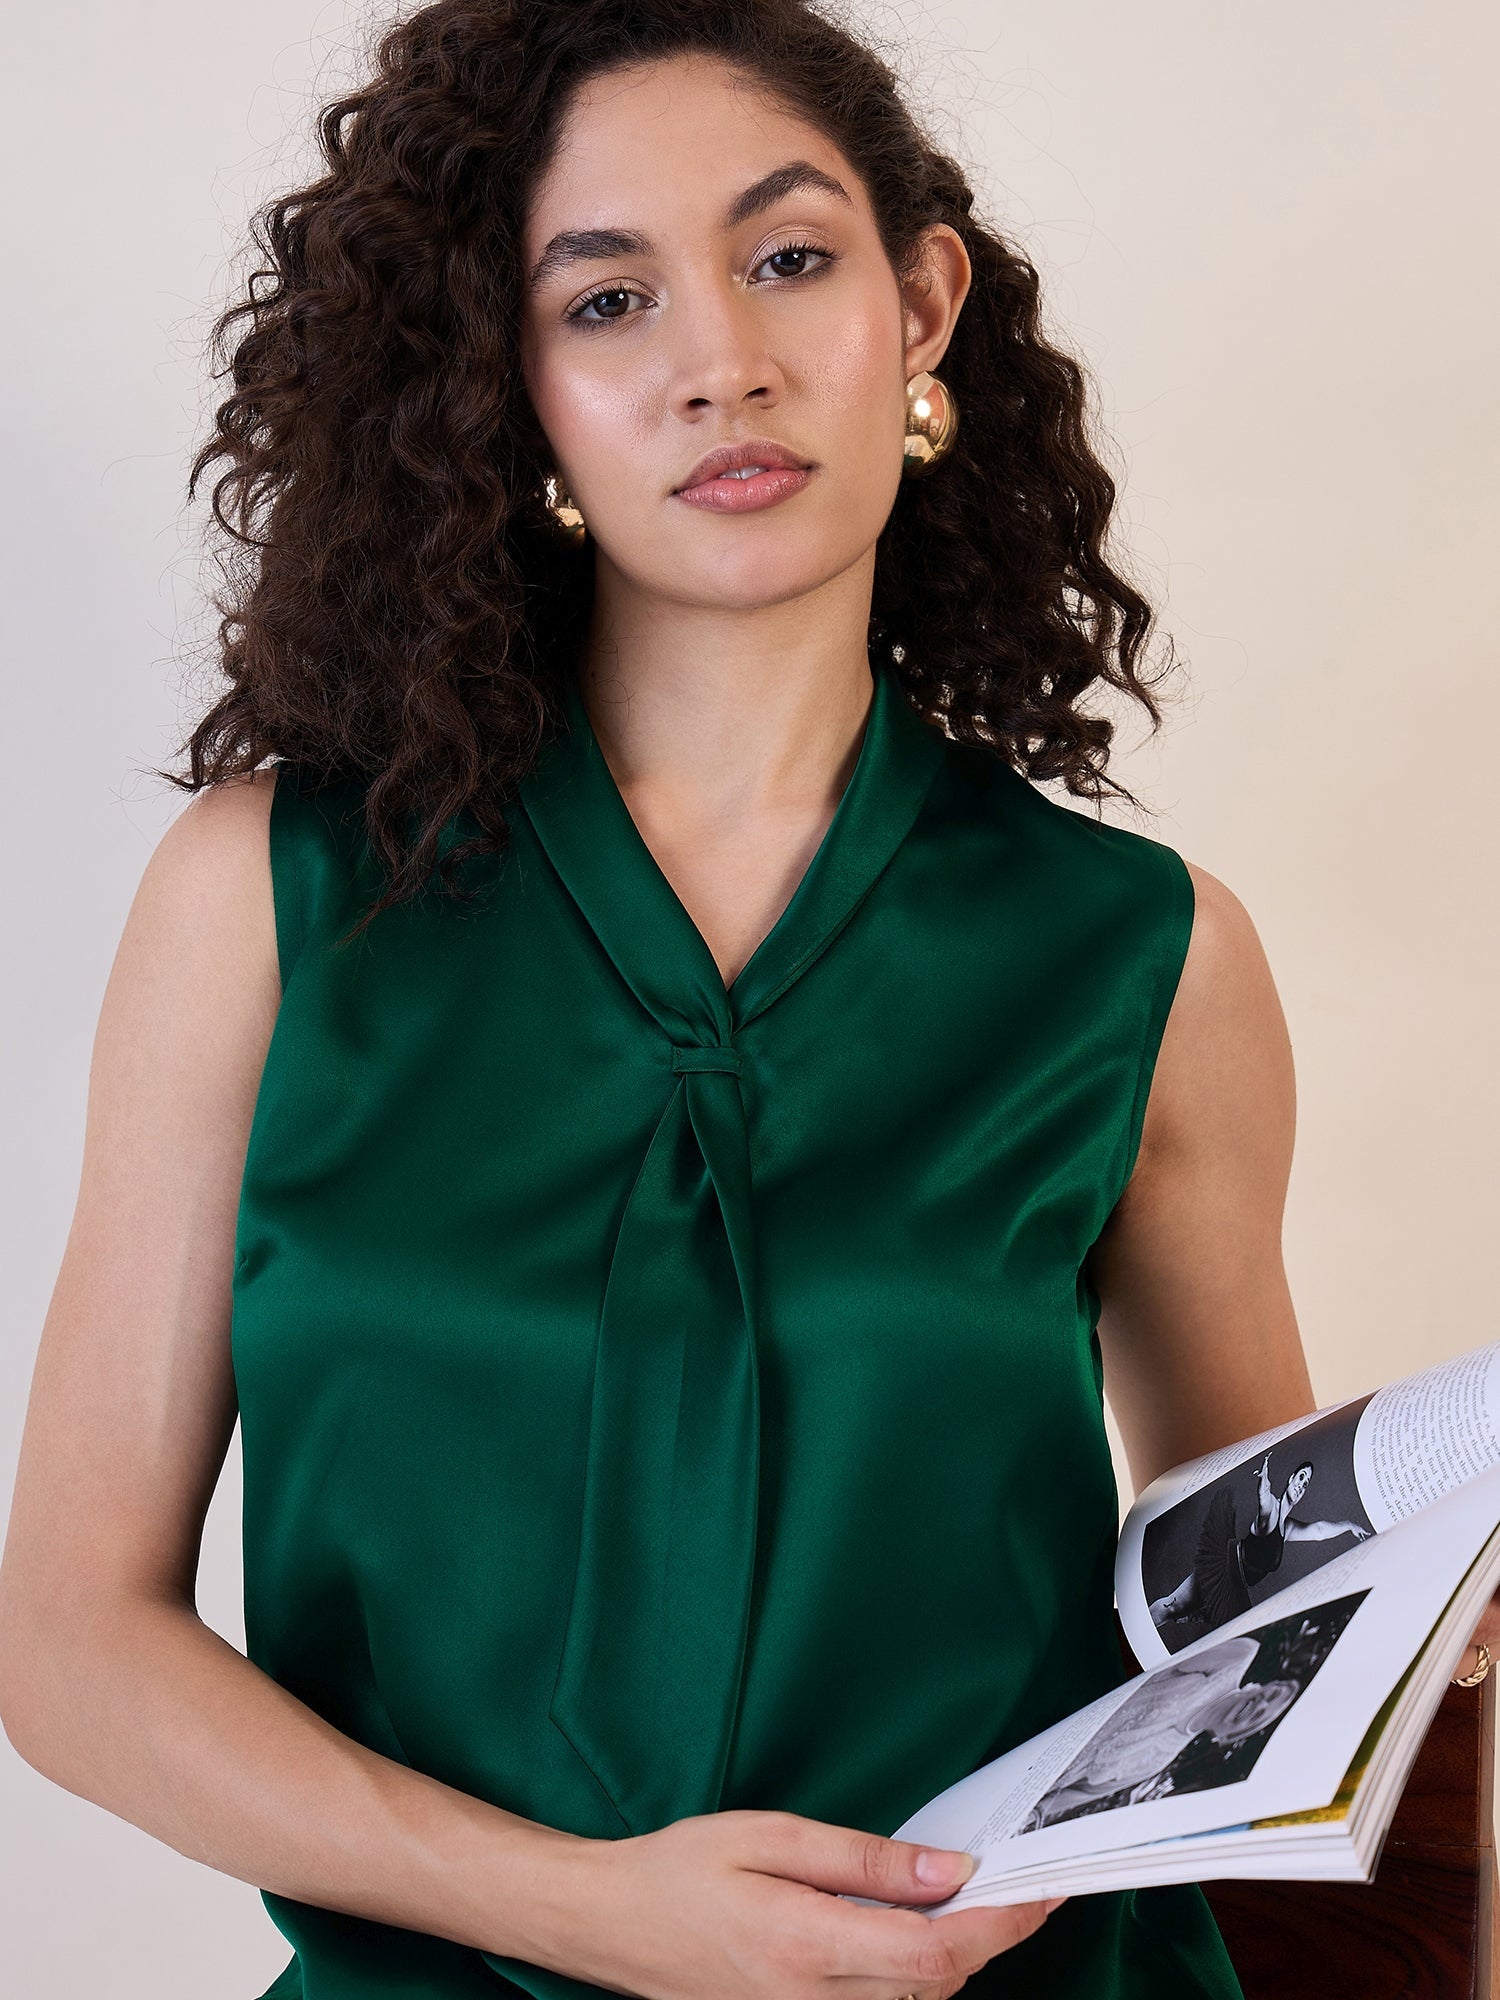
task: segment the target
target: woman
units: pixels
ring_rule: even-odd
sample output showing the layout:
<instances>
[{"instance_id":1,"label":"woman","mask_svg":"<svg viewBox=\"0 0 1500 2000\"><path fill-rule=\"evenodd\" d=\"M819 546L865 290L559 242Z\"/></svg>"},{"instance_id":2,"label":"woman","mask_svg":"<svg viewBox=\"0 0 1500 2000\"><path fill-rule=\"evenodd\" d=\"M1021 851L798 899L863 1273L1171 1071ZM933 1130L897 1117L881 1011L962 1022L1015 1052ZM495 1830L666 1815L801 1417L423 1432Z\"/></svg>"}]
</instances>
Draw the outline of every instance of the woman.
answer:
<instances>
[{"instance_id":1,"label":"woman","mask_svg":"<svg viewBox=\"0 0 1500 2000\"><path fill-rule=\"evenodd\" d=\"M265 212L262 269L230 317L232 385L198 465L236 542L223 592L226 691L190 738L189 806L158 847L131 912L99 1026L79 1209L45 1330L2 1573L0 1711L34 1766L204 1862L259 1886L295 1953L265 2000L625 1992L666 2000L896 2000L896 1995L1233 1996L1238 1985L1196 1888L931 1916L843 1899L942 1903L969 1865L884 1835L943 1785L1119 1681L1109 1582L1117 1512L1099 1393L1106 1374L1137 1477L1311 1407L1277 1240L1293 1126L1287 1036L1255 930L1231 892L1162 845L1062 805L1111 791L1103 692L1156 711L1142 662L1150 612L1104 553L1114 491L1089 445L1080 370L1041 336L1035 272L974 215L963 174L919 133L875 56L798 0L440 0L385 36L369 83L323 115L324 175ZM197 1536L238 1416L243 1432L247 1660L194 1615Z\"/></svg>"},{"instance_id":2,"label":"woman","mask_svg":"<svg viewBox=\"0 0 1500 2000\"><path fill-rule=\"evenodd\" d=\"M1195 1551L1193 1568L1176 1589L1151 1602L1150 1611L1157 1628L1188 1618L1199 1619L1211 1630L1251 1608L1253 1588L1279 1569L1288 1542L1333 1540L1347 1534L1358 1540L1369 1539L1371 1528L1350 1519L1299 1521L1292 1514L1306 1494L1316 1471L1310 1460L1296 1465L1279 1496L1270 1484L1268 1451L1257 1470L1257 1509L1243 1534L1236 1532L1234 1501L1227 1482L1215 1487Z\"/></svg>"}]
</instances>

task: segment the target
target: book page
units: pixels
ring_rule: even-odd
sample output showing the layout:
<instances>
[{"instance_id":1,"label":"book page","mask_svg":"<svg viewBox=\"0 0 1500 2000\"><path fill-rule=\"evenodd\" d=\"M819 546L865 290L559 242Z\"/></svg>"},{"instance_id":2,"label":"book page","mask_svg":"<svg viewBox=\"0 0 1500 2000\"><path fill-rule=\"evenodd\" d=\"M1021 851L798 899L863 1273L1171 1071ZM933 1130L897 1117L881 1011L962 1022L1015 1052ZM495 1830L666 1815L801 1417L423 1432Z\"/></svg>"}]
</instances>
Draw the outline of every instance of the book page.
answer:
<instances>
[{"instance_id":1,"label":"book page","mask_svg":"<svg viewBox=\"0 0 1500 2000\"><path fill-rule=\"evenodd\" d=\"M1354 1439L1354 1472L1363 1503L1376 1529L1384 1529L1500 1461L1500 1343L1495 1343L1384 1388L1369 1399Z\"/></svg>"},{"instance_id":2,"label":"book page","mask_svg":"<svg viewBox=\"0 0 1500 2000\"><path fill-rule=\"evenodd\" d=\"M893 1837L973 1852L981 1858L969 1883L941 1904L923 1906L933 1915L980 1901L1012 1878L1160 1842L1169 1842L1325 1806L1335 1798L1370 1728L1482 1556L1489 1565L1480 1582L1490 1589L1500 1566L1500 1468L1495 1468L1281 1592L1272 1606L1252 1611L950 1786L893 1830Z\"/></svg>"},{"instance_id":3,"label":"book page","mask_svg":"<svg viewBox=\"0 0 1500 2000\"><path fill-rule=\"evenodd\" d=\"M1500 1343L1493 1343L1366 1395L1325 1409L1172 1470L1139 1495L1122 1527L1115 1572L1117 1602L1127 1638L1143 1666L1160 1662L1303 1579L1348 1550L1500 1462Z\"/></svg>"}]
</instances>

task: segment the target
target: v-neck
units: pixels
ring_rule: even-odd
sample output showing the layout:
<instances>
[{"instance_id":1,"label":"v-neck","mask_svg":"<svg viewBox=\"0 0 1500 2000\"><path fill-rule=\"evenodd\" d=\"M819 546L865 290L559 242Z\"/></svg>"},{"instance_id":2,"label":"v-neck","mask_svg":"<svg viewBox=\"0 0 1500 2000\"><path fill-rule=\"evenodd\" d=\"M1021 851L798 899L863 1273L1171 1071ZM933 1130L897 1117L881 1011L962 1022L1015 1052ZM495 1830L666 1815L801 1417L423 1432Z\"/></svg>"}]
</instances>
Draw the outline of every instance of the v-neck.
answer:
<instances>
[{"instance_id":1,"label":"v-neck","mask_svg":"<svg viewBox=\"0 0 1500 2000\"><path fill-rule=\"evenodd\" d=\"M550 741L519 788L522 802L546 853L613 962L642 1003L675 1040L725 1042L799 978L841 930L907 834L943 759L945 739L910 708L888 663L872 662L873 692L856 764L814 854L780 914L727 988L711 950L635 823L599 745L574 674L566 682L567 731Z\"/></svg>"}]
</instances>

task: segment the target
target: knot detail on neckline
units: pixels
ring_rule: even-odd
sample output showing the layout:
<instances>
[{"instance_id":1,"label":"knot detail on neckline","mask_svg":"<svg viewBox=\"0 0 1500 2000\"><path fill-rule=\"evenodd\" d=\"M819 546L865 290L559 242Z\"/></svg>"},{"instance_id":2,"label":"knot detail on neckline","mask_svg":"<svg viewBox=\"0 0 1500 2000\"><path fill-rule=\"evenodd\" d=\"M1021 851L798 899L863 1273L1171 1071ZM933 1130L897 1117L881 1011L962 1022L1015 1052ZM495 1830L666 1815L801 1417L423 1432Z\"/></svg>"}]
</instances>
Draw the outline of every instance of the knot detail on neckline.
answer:
<instances>
[{"instance_id":1,"label":"knot detail on neckline","mask_svg":"<svg viewBox=\"0 0 1500 2000\"><path fill-rule=\"evenodd\" d=\"M676 1045L672 1053L672 1067L674 1072L726 1072L739 1076L744 1066L740 1052L728 1045Z\"/></svg>"}]
</instances>

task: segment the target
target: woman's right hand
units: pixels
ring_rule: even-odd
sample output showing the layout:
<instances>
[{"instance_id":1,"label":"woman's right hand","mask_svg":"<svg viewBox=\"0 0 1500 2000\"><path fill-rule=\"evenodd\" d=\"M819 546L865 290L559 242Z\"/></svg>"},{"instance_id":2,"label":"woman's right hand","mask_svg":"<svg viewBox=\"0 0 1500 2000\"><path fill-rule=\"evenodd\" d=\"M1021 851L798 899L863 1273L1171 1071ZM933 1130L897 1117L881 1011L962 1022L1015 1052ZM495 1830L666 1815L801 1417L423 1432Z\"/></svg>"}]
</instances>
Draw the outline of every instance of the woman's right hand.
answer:
<instances>
[{"instance_id":1,"label":"woman's right hand","mask_svg":"<svg viewBox=\"0 0 1500 2000\"><path fill-rule=\"evenodd\" d=\"M869 1907L839 1899L850 1894L888 1902L941 1903L973 1872L971 1857L775 1810L731 1810L686 1818L650 1834L597 1843L583 1872L588 1886L571 1904L568 1941L556 1968L613 1991L655 2000L895 2000L949 2000L984 1963L1035 1933L1057 1902L963 1909L931 1918L919 1910ZM935 1856L938 1879L926 1882L917 1870Z\"/></svg>"}]
</instances>

